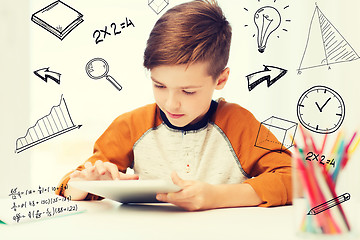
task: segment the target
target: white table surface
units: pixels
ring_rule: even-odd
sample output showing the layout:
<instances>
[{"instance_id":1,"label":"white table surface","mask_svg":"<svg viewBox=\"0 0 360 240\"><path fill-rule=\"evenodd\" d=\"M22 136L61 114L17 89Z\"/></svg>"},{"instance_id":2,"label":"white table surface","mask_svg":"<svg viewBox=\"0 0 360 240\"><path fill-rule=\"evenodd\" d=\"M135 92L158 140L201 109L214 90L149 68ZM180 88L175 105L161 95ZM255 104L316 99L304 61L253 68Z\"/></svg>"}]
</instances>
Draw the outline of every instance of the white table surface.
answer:
<instances>
[{"instance_id":1,"label":"white table surface","mask_svg":"<svg viewBox=\"0 0 360 240\"><path fill-rule=\"evenodd\" d=\"M275 207L271 208L251 207L220 209L195 212L184 211L175 206L168 204L126 205L109 200L100 201L80 201L75 203L87 211L71 215L55 217L26 223L16 223L9 225L0 224L0 239L117 239L168 239L174 240L181 239L244 239L288 240L299 239L294 232L292 212L292 206ZM0 199L0 204L5 201Z\"/></svg>"}]
</instances>

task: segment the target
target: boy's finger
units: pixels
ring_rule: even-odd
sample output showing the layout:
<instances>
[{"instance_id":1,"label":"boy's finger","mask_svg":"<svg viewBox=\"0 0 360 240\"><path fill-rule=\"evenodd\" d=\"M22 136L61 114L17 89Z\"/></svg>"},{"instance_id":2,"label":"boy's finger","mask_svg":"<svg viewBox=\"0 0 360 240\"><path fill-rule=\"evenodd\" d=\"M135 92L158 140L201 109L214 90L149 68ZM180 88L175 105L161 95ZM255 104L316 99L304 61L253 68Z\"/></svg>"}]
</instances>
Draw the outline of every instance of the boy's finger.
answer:
<instances>
[{"instance_id":1,"label":"boy's finger","mask_svg":"<svg viewBox=\"0 0 360 240\"><path fill-rule=\"evenodd\" d=\"M80 176L80 172L77 170L75 171L68 176L71 178L75 178Z\"/></svg>"},{"instance_id":2,"label":"boy's finger","mask_svg":"<svg viewBox=\"0 0 360 240\"><path fill-rule=\"evenodd\" d=\"M139 178L140 177L136 174L126 174L119 172L120 176L120 179L123 180L138 180Z\"/></svg>"},{"instance_id":3,"label":"boy's finger","mask_svg":"<svg viewBox=\"0 0 360 240\"><path fill-rule=\"evenodd\" d=\"M104 166L111 175L113 180L118 179L120 179L120 175L117 167L116 166L116 165L106 162L105 161Z\"/></svg>"},{"instance_id":4,"label":"boy's finger","mask_svg":"<svg viewBox=\"0 0 360 240\"><path fill-rule=\"evenodd\" d=\"M106 173L106 169L103 162L101 160L97 160L95 163L95 167L97 170L97 171L100 175L104 175Z\"/></svg>"},{"instance_id":5,"label":"boy's finger","mask_svg":"<svg viewBox=\"0 0 360 240\"><path fill-rule=\"evenodd\" d=\"M85 169L88 169L92 167L92 163L90 162L86 162L84 165Z\"/></svg>"},{"instance_id":6,"label":"boy's finger","mask_svg":"<svg viewBox=\"0 0 360 240\"><path fill-rule=\"evenodd\" d=\"M165 193L158 193L156 196L156 198L158 201L167 202L167 194Z\"/></svg>"},{"instance_id":7,"label":"boy's finger","mask_svg":"<svg viewBox=\"0 0 360 240\"><path fill-rule=\"evenodd\" d=\"M175 171L173 173L172 171L171 178L174 184L179 186L183 188L184 187L187 185L187 181L182 179L182 177L181 179Z\"/></svg>"},{"instance_id":8,"label":"boy's finger","mask_svg":"<svg viewBox=\"0 0 360 240\"><path fill-rule=\"evenodd\" d=\"M156 195L156 199L159 201L171 203L177 205L186 203L190 200L187 197L182 194L182 192L178 192L174 193L160 193Z\"/></svg>"}]
</instances>

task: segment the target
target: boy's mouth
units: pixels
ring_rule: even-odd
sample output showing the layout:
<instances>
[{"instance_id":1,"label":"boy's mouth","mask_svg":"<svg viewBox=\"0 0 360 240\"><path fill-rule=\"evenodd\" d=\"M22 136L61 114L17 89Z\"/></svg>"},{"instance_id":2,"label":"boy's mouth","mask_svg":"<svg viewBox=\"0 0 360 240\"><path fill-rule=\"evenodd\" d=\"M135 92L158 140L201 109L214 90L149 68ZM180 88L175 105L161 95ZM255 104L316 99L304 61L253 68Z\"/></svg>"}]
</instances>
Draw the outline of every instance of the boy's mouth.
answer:
<instances>
[{"instance_id":1,"label":"boy's mouth","mask_svg":"<svg viewBox=\"0 0 360 240\"><path fill-rule=\"evenodd\" d=\"M173 114L167 111L166 112L167 114L170 118L177 119L184 116L186 114Z\"/></svg>"}]
</instances>

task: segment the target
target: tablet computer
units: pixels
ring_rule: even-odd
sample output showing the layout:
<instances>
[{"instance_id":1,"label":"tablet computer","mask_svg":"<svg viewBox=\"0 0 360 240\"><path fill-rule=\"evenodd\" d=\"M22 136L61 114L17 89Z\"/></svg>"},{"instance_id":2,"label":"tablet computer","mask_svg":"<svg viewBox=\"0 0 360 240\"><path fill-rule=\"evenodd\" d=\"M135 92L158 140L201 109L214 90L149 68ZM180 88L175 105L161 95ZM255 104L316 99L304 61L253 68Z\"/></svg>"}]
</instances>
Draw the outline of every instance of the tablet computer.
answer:
<instances>
[{"instance_id":1,"label":"tablet computer","mask_svg":"<svg viewBox=\"0 0 360 240\"><path fill-rule=\"evenodd\" d=\"M124 203L160 203L160 201L156 200L156 193L163 193L176 192L182 189L180 187L170 182L163 180L100 180L98 181L72 181L67 184L72 187L97 195L106 198Z\"/></svg>"}]
</instances>

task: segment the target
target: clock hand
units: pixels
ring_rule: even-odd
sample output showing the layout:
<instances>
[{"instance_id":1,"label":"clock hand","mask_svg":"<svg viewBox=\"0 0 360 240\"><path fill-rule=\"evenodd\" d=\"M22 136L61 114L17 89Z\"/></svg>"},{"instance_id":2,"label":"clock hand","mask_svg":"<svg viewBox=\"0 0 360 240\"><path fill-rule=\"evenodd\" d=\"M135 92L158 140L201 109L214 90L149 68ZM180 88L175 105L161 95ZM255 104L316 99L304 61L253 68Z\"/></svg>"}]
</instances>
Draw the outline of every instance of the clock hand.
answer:
<instances>
[{"instance_id":1,"label":"clock hand","mask_svg":"<svg viewBox=\"0 0 360 240\"><path fill-rule=\"evenodd\" d=\"M329 101L331 98L327 99L327 100L323 105L320 110L321 113L322 111L322 110Z\"/></svg>"},{"instance_id":2,"label":"clock hand","mask_svg":"<svg viewBox=\"0 0 360 240\"><path fill-rule=\"evenodd\" d=\"M325 106L329 101L331 98L328 98L330 99L326 99L328 100L320 107L316 101L315 103L321 113L322 111Z\"/></svg>"},{"instance_id":3,"label":"clock hand","mask_svg":"<svg viewBox=\"0 0 360 240\"><path fill-rule=\"evenodd\" d=\"M316 101L315 103L318 108L321 113L322 111L322 107L321 109Z\"/></svg>"}]
</instances>

